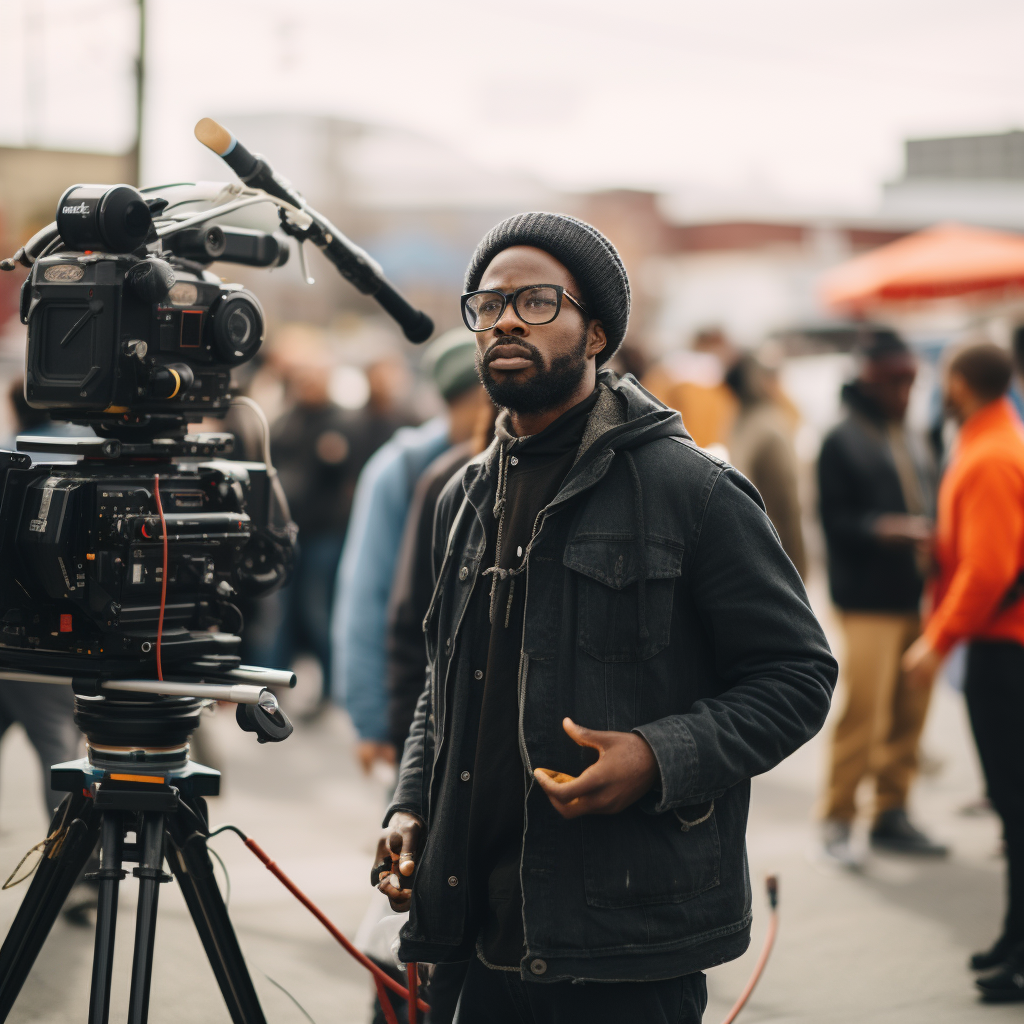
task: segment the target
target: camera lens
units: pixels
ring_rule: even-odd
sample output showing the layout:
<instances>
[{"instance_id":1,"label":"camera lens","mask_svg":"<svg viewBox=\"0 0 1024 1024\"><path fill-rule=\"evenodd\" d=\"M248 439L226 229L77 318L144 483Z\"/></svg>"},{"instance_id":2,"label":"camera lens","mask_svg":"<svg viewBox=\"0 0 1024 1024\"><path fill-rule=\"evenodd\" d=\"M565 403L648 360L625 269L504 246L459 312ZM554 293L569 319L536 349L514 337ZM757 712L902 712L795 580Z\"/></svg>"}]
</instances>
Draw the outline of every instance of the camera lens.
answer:
<instances>
[{"instance_id":1,"label":"camera lens","mask_svg":"<svg viewBox=\"0 0 1024 1024\"><path fill-rule=\"evenodd\" d=\"M227 334L232 344L239 347L244 346L252 332L253 326L251 315L251 311L237 308L230 313L227 323Z\"/></svg>"},{"instance_id":2,"label":"camera lens","mask_svg":"<svg viewBox=\"0 0 1024 1024\"><path fill-rule=\"evenodd\" d=\"M217 355L226 363L234 365L247 361L254 355L262 342L263 328L263 317L261 308L255 297L247 291L241 290L227 294L212 311L212 325L214 344Z\"/></svg>"}]
</instances>

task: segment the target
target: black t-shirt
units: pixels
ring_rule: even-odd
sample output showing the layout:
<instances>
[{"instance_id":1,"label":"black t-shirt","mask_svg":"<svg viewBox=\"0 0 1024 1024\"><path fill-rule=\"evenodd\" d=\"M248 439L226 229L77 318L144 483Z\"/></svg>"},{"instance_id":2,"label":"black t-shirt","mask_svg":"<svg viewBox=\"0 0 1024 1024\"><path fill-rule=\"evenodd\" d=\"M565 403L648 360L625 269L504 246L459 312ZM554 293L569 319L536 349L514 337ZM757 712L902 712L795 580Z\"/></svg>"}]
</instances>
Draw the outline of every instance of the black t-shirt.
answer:
<instances>
[{"instance_id":1,"label":"black t-shirt","mask_svg":"<svg viewBox=\"0 0 1024 1024\"><path fill-rule=\"evenodd\" d=\"M470 641L479 667L472 711L478 715L479 728L467 727L467 742L476 748L465 752L463 764L472 763L469 841L470 914L485 958L497 966L518 966L524 951L521 884L519 874L524 827L525 771L519 744L519 669L523 637L526 571L511 576L484 577L497 582L478 587L472 611L474 634ZM598 397L596 391L538 434L505 445L505 507L500 520L491 522L483 565L494 566L500 525L500 549L497 553L497 568L514 571L522 567L539 514L552 501L575 461L589 414Z\"/></svg>"}]
</instances>

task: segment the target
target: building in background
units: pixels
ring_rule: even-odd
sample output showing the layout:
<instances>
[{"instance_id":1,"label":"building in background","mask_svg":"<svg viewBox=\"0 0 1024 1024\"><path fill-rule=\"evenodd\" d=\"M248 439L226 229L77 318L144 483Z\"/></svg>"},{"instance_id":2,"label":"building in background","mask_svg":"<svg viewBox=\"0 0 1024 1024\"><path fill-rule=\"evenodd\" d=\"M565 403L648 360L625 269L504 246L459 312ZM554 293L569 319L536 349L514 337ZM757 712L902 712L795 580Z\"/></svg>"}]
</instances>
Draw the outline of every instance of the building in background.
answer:
<instances>
[{"instance_id":1,"label":"building in background","mask_svg":"<svg viewBox=\"0 0 1024 1024\"><path fill-rule=\"evenodd\" d=\"M903 177L884 185L880 215L923 225L950 220L985 226L1024 230L1024 131L1016 130L998 134L910 139L905 141L905 169Z\"/></svg>"},{"instance_id":2,"label":"building in background","mask_svg":"<svg viewBox=\"0 0 1024 1024\"><path fill-rule=\"evenodd\" d=\"M38 230L55 219L57 200L67 187L78 182L117 182L132 181L133 165L131 156L51 150L32 148L0 147L0 258L10 255ZM25 271L0 273L0 335L8 320L17 313L19 291Z\"/></svg>"}]
</instances>

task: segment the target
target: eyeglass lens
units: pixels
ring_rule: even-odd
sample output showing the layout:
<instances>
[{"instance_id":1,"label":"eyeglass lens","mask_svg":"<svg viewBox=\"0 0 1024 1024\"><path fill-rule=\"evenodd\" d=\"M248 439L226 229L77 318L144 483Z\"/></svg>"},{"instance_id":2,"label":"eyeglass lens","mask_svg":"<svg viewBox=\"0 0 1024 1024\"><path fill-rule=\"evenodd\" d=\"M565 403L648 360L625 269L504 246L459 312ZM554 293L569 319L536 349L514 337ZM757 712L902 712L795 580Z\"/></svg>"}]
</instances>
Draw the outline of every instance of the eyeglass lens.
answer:
<instances>
[{"instance_id":1,"label":"eyeglass lens","mask_svg":"<svg viewBox=\"0 0 1024 1024\"><path fill-rule=\"evenodd\" d=\"M515 313L526 323L532 325L541 325L553 321L559 310L559 292L551 286L532 286L518 293L514 300ZM505 296L497 291L476 293L468 298L464 307L468 326L473 330L480 331L489 329L497 323L505 308Z\"/></svg>"}]
</instances>

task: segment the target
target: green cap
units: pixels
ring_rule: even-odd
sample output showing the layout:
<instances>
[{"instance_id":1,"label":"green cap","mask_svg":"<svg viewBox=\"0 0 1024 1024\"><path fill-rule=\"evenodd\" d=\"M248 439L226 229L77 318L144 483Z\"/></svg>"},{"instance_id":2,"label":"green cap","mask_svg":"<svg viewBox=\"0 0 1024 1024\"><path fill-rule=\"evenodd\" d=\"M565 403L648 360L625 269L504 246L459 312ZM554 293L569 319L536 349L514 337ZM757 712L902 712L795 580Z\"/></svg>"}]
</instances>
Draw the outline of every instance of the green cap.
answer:
<instances>
[{"instance_id":1,"label":"green cap","mask_svg":"<svg viewBox=\"0 0 1024 1024\"><path fill-rule=\"evenodd\" d=\"M432 376L444 400L450 402L471 387L480 383L476 368L477 346L475 336L465 328L455 328L444 333L428 346L424 364Z\"/></svg>"}]
</instances>

